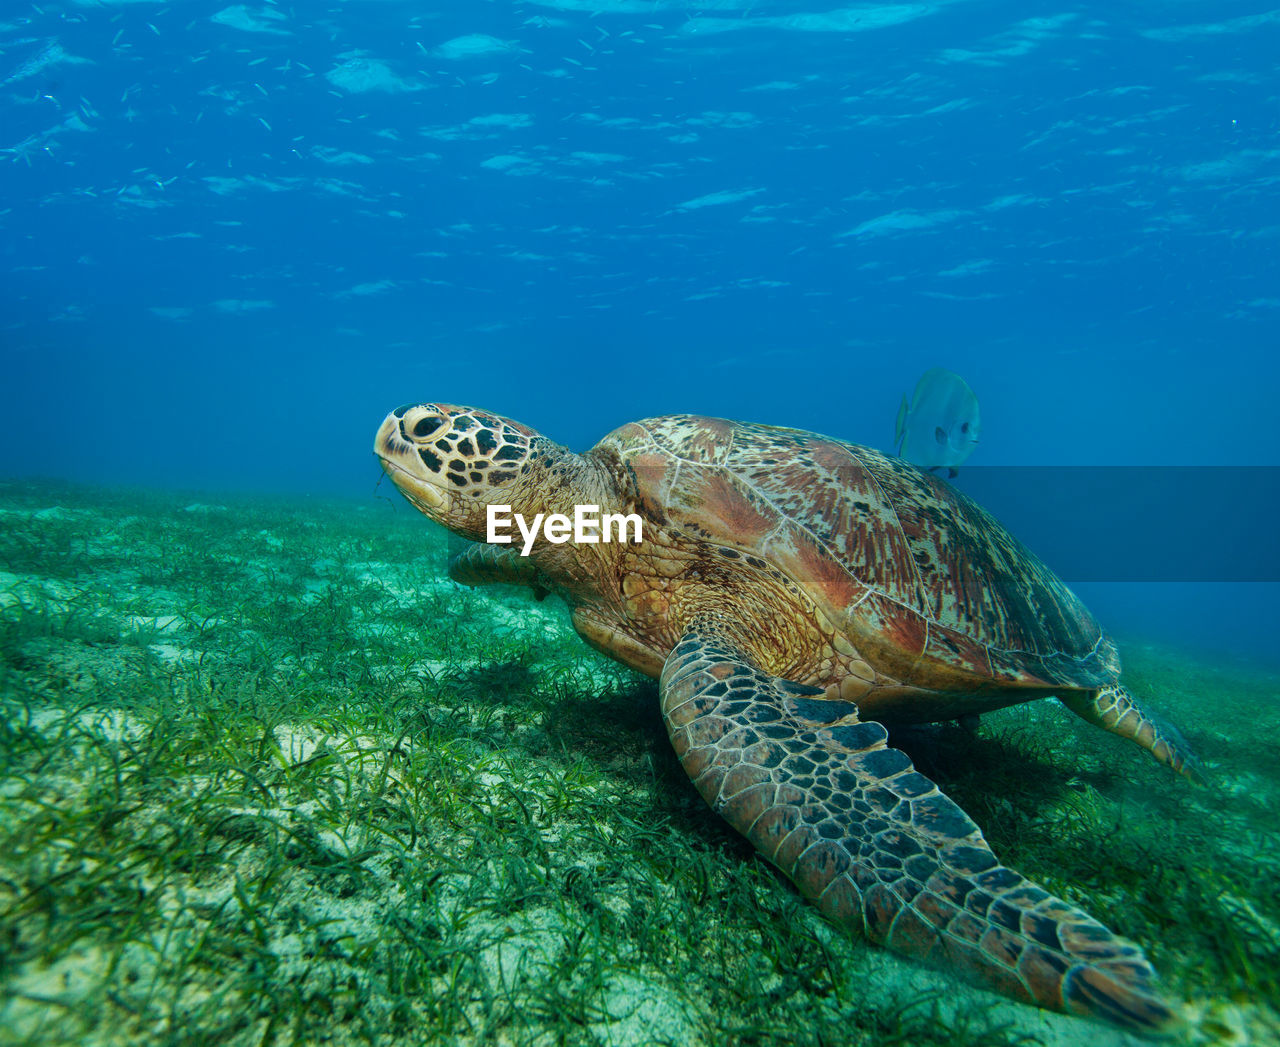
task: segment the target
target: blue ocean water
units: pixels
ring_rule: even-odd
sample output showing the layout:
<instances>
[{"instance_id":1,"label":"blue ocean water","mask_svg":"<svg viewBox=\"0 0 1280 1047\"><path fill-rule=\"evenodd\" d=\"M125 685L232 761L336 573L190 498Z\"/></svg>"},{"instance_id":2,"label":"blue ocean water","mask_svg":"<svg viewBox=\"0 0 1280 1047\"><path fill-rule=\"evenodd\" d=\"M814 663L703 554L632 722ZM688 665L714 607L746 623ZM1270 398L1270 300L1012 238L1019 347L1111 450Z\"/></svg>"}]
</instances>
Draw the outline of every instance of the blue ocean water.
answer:
<instances>
[{"instance_id":1,"label":"blue ocean water","mask_svg":"<svg viewBox=\"0 0 1280 1047\"><path fill-rule=\"evenodd\" d=\"M409 399L476 403L519 419L579 450L628 419L683 410L794 426L888 448L899 397L933 365L962 373L983 404L979 466L1275 466L1280 327L1277 86L1280 10L1233 2L1062 4L1033 15L1024 5L976 0L844 6L761 0L560 0L419 4L374 0L306 4L54 0L6 5L0 19L0 349L4 362L0 473L176 488L299 491L371 497L378 473L369 447L384 412ZM1275 660L1277 584L1180 577L1163 582L1080 579L1080 592L1110 628Z\"/></svg>"}]
</instances>

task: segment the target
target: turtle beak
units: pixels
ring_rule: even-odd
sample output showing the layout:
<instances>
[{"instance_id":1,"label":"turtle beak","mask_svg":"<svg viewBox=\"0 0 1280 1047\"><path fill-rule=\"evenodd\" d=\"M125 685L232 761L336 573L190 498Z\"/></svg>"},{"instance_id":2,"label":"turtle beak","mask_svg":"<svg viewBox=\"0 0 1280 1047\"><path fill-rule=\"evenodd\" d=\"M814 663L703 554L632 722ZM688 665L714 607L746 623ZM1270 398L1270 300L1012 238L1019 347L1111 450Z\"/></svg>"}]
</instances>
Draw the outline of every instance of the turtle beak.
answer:
<instances>
[{"instance_id":1,"label":"turtle beak","mask_svg":"<svg viewBox=\"0 0 1280 1047\"><path fill-rule=\"evenodd\" d=\"M403 437L401 416L395 411L387 416L379 427L374 443L373 451L380 461L385 472L397 487L419 510L431 516L447 506L447 493L430 480L433 475L420 461L415 446Z\"/></svg>"},{"instance_id":2,"label":"turtle beak","mask_svg":"<svg viewBox=\"0 0 1280 1047\"><path fill-rule=\"evenodd\" d=\"M389 474L391 470L390 463L408 453L412 453L412 447L403 437L400 428L400 420L394 413L388 415L381 424L374 441L373 452L382 462Z\"/></svg>"}]
</instances>

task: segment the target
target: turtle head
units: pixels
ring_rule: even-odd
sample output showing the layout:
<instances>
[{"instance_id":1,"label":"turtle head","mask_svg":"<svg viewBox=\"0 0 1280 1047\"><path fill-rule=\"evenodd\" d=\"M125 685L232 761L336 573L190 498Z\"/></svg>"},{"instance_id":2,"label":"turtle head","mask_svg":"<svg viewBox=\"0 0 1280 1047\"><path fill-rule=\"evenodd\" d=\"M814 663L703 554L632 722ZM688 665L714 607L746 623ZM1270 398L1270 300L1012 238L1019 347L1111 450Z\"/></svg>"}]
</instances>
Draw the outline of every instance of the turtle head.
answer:
<instances>
[{"instance_id":1,"label":"turtle head","mask_svg":"<svg viewBox=\"0 0 1280 1047\"><path fill-rule=\"evenodd\" d=\"M541 509L537 479L529 475L544 457L570 453L526 426L484 410L448 404L425 403L402 406L388 415L379 428L373 448L388 476L418 510L465 538L484 540L488 504L511 505L515 513Z\"/></svg>"}]
</instances>

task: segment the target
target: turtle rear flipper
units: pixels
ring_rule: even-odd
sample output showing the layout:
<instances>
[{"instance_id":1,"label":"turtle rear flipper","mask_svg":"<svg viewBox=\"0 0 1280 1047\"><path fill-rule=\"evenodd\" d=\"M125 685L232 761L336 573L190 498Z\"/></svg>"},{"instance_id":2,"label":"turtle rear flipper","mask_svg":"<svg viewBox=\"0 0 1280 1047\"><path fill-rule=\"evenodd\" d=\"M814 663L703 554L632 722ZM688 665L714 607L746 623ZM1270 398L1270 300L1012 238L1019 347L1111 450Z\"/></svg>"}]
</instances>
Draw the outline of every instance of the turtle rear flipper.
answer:
<instances>
[{"instance_id":1,"label":"turtle rear flipper","mask_svg":"<svg viewBox=\"0 0 1280 1047\"><path fill-rule=\"evenodd\" d=\"M1194 782L1203 783L1204 779L1200 764L1192 749L1176 728L1142 706L1128 690L1117 684L1093 691L1059 694L1059 699L1066 707L1091 724L1129 739L1151 752L1154 758Z\"/></svg>"},{"instance_id":2,"label":"turtle rear flipper","mask_svg":"<svg viewBox=\"0 0 1280 1047\"><path fill-rule=\"evenodd\" d=\"M998 863L975 824L898 750L888 747L886 730L877 722L860 722L855 704L819 697L825 692L766 674L755 667L742 649L707 623L688 632L667 658L660 682L664 720L680 761L704 799L787 875L833 921L916 959L958 968L980 982L1016 998L1057 1010L1094 1016L1133 1028L1152 1030L1173 1022L1174 1015L1153 991L1154 974L1140 950L1077 909Z\"/></svg>"}]
</instances>

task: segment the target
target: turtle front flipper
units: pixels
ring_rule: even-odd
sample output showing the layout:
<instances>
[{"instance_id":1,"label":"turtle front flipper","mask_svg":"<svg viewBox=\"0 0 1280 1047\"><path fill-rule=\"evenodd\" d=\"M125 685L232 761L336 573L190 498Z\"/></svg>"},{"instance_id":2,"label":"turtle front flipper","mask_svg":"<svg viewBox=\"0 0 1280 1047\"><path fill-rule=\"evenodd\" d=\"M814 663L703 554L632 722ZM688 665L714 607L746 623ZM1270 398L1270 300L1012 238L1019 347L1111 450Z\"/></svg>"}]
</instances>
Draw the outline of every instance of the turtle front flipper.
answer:
<instances>
[{"instance_id":1,"label":"turtle front flipper","mask_svg":"<svg viewBox=\"0 0 1280 1047\"><path fill-rule=\"evenodd\" d=\"M1113 685L1093 691L1059 694L1059 699L1066 707L1091 724L1129 739L1151 752L1154 758L1194 782L1203 783L1203 777L1199 762L1191 748L1176 728L1142 707L1134 696L1121 685Z\"/></svg>"},{"instance_id":2,"label":"turtle front flipper","mask_svg":"<svg viewBox=\"0 0 1280 1047\"><path fill-rule=\"evenodd\" d=\"M448 573L451 580L467 586L477 586L495 584L514 584L532 587L539 600L548 594L541 572L532 558L520 555L519 550L511 547L481 543L468 546L449 560Z\"/></svg>"},{"instance_id":3,"label":"turtle front flipper","mask_svg":"<svg viewBox=\"0 0 1280 1047\"><path fill-rule=\"evenodd\" d=\"M786 874L832 920L910 957L957 969L1011 997L1057 1010L1103 1018L1127 1027L1151 1030L1173 1021L1173 1014L1153 993L1154 972L1137 947L1117 937L1086 914L999 864L975 824L898 750L888 747L886 730L877 722L860 722L855 704L819 698L824 692L758 671L741 647L706 624L687 633L668 656L661 677L662 713L680 762L705 800Z\"/></svg>"}]
</instances>

